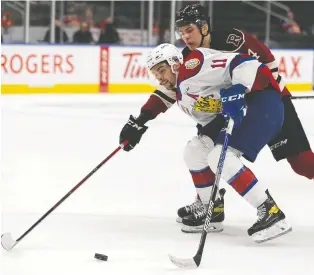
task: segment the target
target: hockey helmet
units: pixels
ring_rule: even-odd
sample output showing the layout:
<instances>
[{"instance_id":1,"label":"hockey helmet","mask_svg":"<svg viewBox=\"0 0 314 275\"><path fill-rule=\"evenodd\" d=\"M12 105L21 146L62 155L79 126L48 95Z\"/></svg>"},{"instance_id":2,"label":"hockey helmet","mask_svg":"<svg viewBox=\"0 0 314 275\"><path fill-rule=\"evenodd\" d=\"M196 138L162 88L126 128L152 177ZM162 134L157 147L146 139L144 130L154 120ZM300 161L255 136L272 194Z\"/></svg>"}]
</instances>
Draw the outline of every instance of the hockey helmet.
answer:
<instances>
[{"instance_id":1,"label":"hockey helmet","mask_svg":"<svg viewBox=\"0 0 314 275\"><path fill-rule=\"evenodd\" d=\"M166 43L163 43L158 46L152 50L149 54L147 58L147 66L150 71L155 65L165 61L169 64L173 73L175 73L172 66L178 63L183 64L183 56L180 50L175 47L174 45Z\"/></svg>"},{"instance_id":2,"label":"hockey helmet","mask_svg":"<svg viewBox=\"0 0 314 275\"><path fill-rule=\"evenodd\" d=\"M176 29L185 25L191 24L195 24L198 27L203 38L208 35L211 29L210 26L210 18L207 14L205 9L202 5L198 4L190 4L185 7L178 12L177 14L175 23ZM176 30L176 38L180 40L181 36L180 33ZM208 26L208 30L206 31L203 30L203 25L205 24L209 25Z\"/></svg>"}]
</instances>

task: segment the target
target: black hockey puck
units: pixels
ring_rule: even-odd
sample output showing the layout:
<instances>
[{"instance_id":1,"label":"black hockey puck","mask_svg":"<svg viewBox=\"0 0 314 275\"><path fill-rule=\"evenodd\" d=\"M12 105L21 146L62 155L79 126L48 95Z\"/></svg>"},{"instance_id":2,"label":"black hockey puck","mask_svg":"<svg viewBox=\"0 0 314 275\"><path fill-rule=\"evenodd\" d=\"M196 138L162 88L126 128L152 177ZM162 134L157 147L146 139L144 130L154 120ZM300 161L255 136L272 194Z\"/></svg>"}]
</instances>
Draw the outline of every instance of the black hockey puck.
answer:
<instances>
[{"instance_id":1,"label":"black hockey puck","mask_svg":"<svg viewBox=\"0 0 314 275\"><path fill-rule=\"evenodd\" d=\"M102 254L96 253L95 252L94 258L99 260L106 261L108 260L108 256Z\"/></svg>"}]
</instances>

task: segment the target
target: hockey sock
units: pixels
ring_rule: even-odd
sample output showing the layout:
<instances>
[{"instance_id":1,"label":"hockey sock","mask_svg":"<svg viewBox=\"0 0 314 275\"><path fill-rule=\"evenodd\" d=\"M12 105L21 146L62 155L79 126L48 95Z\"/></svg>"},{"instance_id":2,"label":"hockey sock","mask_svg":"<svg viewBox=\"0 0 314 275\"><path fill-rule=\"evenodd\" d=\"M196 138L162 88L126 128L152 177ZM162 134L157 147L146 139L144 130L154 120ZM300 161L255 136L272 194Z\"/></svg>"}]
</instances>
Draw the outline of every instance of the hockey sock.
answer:
<instances>
[{"instance_id":1,"label":"hockey sock","mask_svg":"<svg viewBox=\"0 0 314 275\"><path fill-rule=\"evenodd\" d=\"M313 179L314 177L314 153L310 150L301 153L296 156L290 157L287 158L287 160L295 172L300 175L308 178L309 179Z\"/></svg>"},{"instance_id":2,"label":"hockey sock","mask_svg":"<svg viewBox=\"0 0 314 275\"><path fill-rule=\"evenodd\" d=\"M190 170L191 175L198 195L203 204L208 204L211 190L215 180L215 175L209 167L209 166L206 167L200 170Z\"/></svg>"},{"instance_id":3,"label":"hockey sock","mask_svg":"<svg viewBox=\"0 0 314 275\"><path fill-rule=\"evenodd\" d=\"M229 185L231 185L237 193L241 196L250 204L254 207L256 208L262 204L267 198L267 194L265 192L265 188L260 184L255 176L252 171L248 168L244 166L234 175L234 176L227 181Z\"/></svg>"},{"instance_id":4,"label":"hockey sock","mask_svg":"<svg viewBox=\"0 0 314 275\"><path fill-rule=\"evenodd\" d=\"M238 151L232 148L228 148L226 155L224 165L222 172L222 178L241 196L250 204L255 208L261 205L267 198L267 196L265 192L267 188L264 187L257 179L253 173L249 168L245 167L240 159L240 155ZM221 145L217 145L208 156L208 161L213 168L215 165L221 150Z\"/></svg>"}]
</instances>

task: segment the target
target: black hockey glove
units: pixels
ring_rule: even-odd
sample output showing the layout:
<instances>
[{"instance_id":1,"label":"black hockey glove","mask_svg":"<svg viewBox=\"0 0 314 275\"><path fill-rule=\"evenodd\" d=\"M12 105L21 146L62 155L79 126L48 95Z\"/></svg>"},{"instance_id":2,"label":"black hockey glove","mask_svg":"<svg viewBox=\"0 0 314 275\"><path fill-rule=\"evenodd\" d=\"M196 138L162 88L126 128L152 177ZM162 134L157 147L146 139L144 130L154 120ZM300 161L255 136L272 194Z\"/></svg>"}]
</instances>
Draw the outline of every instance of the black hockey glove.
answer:
<instances>
[{"instance_id":1,"label":"black hockey glove","mask_svg":"<svg viewBox=\"0 0 314 275\"><path fill-rule=\"evenodd\" d=\"M120 133L120 137L119 140L120 144L127 140L128 144L123 148L125 151L129 151L133 149L140 141L142 136L148 128L147 126L139 124L136 119L131 114L128 121L126 124L125 124Z\"/></svg>"},{"instance_id":2,"label":"black hockey glove","mask_svg":"<svg viewBox=\"0 0 314 275\"><path fill-rule=\"evenodd\" d=\"M204 126L197 124L197 131L198 129L197 135L205 135L209 137L214 141L216 140L219 135L220 131L224 128L225 124L225 117L220 114L218 114L213 120L206 125Z\"/></svg>"}]
</instances>

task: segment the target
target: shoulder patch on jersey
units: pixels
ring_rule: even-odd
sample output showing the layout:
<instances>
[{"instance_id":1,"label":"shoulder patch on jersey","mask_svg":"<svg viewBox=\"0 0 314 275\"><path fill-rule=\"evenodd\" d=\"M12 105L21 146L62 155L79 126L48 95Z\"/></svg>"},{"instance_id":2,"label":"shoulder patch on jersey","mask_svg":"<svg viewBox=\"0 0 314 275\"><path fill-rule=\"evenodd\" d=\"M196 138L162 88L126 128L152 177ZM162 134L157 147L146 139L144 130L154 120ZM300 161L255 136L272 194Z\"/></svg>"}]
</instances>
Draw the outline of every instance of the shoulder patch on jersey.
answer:
<instances>
[{"instance_id":1,"label":"shoulder patch on jersey","mask_svg":"<svg viewBox=\"0 0 314 275\"><path fill-rule=\"evenodd\" d=\"M191 59L185 62L185 65L186 69L193 69L197 67L200 63L200 60L196 58L192 58L194 59Z\"/></svg>"},{"instance_id":2,"label":"shoulder patch on jersey","mask_svg":"<svg viewBox=\"0 0 314 275\"><path fill-rule=\"evenodd\" d=\"M244 44L245 40L243 32L237 29L233 28L232 29L226 30L217 30L214 32L212 34L211 48L222 51L229 52L235 52L239 50L243 44Z\"/></svg>"},{"instance_id":3,"label":"shoulder patch on jersey","mask_svg":"<svg viewBox=\"0 0 314 275\"><path fill-rule=\"evenodd\" d=\"M196 75L201 69L204 61L204 57L202 52L199 50L193 50L195 51L191 51L189 55L185 58L184 59L184 66L182 65L179 70L178 78L177 83L177 87L183 81Z\"/></svg>"},{"instance_id":4,"label":"shoulder patch on jersey","mask_svg":"<svg viewBox=\"0 0 314 275\"><path fill-rule=\"evenodd\" d=\"M228 44L232 44L236 46L237 47L239 47L240 43L241 43L242 37L238 35L231 33L233 34L229 34L229 36L227 38L226 43Z\"/></svg>"}]
</instances>

